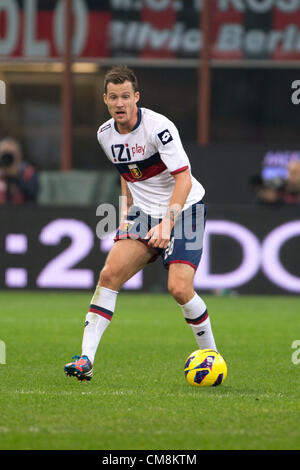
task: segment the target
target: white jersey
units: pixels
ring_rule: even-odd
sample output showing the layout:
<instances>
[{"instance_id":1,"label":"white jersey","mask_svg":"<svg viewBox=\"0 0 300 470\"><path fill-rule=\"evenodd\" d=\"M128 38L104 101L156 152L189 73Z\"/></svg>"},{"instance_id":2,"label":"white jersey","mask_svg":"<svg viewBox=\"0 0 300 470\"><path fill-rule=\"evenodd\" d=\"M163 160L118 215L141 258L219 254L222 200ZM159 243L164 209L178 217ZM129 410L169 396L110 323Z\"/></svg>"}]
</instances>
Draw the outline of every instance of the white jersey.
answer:
<instances>
[{"instance_id":1,"label":"white jersey","mask_svg":"<svg viewBox=\"0 0 300 470\"><path fill-rule=\"evenodd\" d=\"M175 183L173 175L190 168L190 162L183 148L177 128L171 121L164 116L145 108L138 108L138 120L133 130L127 134L120 134L117 129L113 118L104 123L98 130L97 137L100 144L108 158L116 167L127 183L135 205L139 207L146 213L154 217L164 217L172 195ZM192 176L192 187L187 197L183 210L202 199L205 193L203 186Z\"/></svg>"}]
</instances>

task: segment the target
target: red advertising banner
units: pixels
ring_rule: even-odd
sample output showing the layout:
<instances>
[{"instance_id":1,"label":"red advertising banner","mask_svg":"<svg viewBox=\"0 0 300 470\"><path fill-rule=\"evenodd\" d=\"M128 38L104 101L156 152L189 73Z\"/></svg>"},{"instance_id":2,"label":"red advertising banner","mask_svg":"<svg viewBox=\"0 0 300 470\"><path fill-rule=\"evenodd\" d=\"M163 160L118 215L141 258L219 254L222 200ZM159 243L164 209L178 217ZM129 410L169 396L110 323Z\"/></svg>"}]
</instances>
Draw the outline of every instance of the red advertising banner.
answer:
<instances>
[{"instance_id":1,"label":"red advertising banner","mask_svg":"<svg viewBox=\"0 0 300 470\"><path fill-rule=\"evenodd\" d=\"M199 55L202 43L202 36L199 28L202 5L202 0L73 0L74 27L73 42L73 56L81 60L90 59L121 58L154 59L196 59ZM211 28L211 58L217 60L281 60L298 61L300 57L300 0L211 0L212 23ZM30 60L44 61L60 58L63 52L64 24L64 0L0 0L0 59L20 58Z\"/></svg>"}]
</instances>

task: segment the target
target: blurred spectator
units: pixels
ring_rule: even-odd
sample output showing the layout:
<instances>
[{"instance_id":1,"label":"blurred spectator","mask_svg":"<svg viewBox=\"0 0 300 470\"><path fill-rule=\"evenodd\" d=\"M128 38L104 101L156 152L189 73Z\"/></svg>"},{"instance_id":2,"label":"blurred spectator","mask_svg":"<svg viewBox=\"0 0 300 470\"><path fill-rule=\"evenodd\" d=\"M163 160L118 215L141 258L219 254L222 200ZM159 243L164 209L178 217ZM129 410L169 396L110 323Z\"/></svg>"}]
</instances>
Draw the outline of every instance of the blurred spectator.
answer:
<instances>
[{"instance_id":1,"label":"blurred spectator","mask_svg":"<svg viewBox=\"0 0 300 470\"><path fill-rule=\"evenodd\" d=\"M260 175L253 175L250 180L251 184L255 191L259 202L269 204L291 204L300 203L300 152L293 151L287 152L268 152L263 161L262 170Z\"/></svg>"},{"instance_id":2,"label":"blurred spectator","mask_svg":"<svg viewBox=\"0 0 300 470\"><path fill-rule=\"evenodd\" d=\"M289 172L286 184L286 187L289 192L290 193L296 195L297 193L297 201L300 202L300 196L299 198L300 192L300 161L297 161L293 160L289 163L288 168Z\"/></svg>"},{"instance_id":3,"label":"blurred spectator","mask_svg":"<svg viewBox=\"0 0 300 470\"><path fill-rule=\"evenodd\" d=\"M18 141L10 137L0 140L0 204L10 203L15 204L21 204L32 201L36 201L38 193L38 174L34 167L23 160L23 155L21 147Z\"/></svg>"}]
</instances>

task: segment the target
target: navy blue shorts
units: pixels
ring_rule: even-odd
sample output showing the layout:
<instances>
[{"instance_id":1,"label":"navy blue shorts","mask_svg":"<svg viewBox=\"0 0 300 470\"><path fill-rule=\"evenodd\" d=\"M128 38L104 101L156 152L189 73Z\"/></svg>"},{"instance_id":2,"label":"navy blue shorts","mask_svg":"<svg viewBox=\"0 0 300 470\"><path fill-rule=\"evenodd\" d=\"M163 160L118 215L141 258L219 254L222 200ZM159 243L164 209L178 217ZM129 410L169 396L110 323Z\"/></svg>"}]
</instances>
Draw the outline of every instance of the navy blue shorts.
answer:
<instances>
[{"instance_id":1,"label":"navy blue shorts","mask_svg":"<svg viewBox=\"0 0 300 470\"><path fill-rule=\"evenodd\" d=\"M154 262L160 255L166 269L168 269L170 264L175 263L181 263L190 265L196 270L200 262L203 248L203 239L206 220L206 207L203 201L199 201L183 211L176 221L170 236L170 241L166 249L153 248L158 252L149 262ZM132 206L129 211L126 221L123 222L118 229L114 240L117 241L123 239L136 239L148 245L148 241L145 237L149 230L154 226L160 223L161 219L151 217L136 206Z\"/></svg>"}]
</instances>

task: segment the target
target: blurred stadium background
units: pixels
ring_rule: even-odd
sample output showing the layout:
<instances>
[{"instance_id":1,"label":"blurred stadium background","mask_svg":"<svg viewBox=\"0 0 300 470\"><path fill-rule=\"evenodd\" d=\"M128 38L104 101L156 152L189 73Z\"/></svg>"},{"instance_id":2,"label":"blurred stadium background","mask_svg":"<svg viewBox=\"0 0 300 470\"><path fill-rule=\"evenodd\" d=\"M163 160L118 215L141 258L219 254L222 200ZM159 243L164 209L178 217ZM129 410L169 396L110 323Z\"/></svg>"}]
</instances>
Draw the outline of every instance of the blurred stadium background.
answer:
<instances>
[{"instance_id":1,"label":"blurred stadium background","mask_svg":"<svg viewBox=\"0 0 300 470\"><path fill-rule=\"evenodd\" d=\"M2 407L0 425L1 449L299 449L299 377L294 366L300 363L298 338L300 278L300 139L300 0L0 0L0 140L10 136L20 142L24 160L36 168L39 176L39 189L36 202L6 201L7 188L16 183L3 174L9 158L0 154L0 362ZM96 208L107 202L118 208L120 188L119 177L102 152L96 138L97 127L109 117L102 99L104 74L113 64L127 64L135 70L140 82L141 104L168 116L178 127L195 176L205 186L208 214L203 257L196 275L195 287L208 303L217 343L230 368L224 386L202 391L189 388L183 376L184 361L195 346L191 333L166 292L166 273L159 260L122 286L128 294L119 296L117 324L105 334L90 386L65 379L62 366L80 351L84 316L102 265L112 242L112 233L100 240L95 232L101 218Z\"/></svg>"},{"instance_id":2,"label":"blurred stadium background","mask_svg":"<svg viewBox=\"0 0 300 470\"><path fill-rule=\"evenodd\" d=\"M4 204L0 206L1 228L1 260L0 285L2 289L91 289L95 284L101 264L111 243L110 237L101 241L96 236L96 207L105 201L118 206L119 178L100 149L96 137L97 127L109 117L101 96L104 73L113 64L125 63L134 68L139 78L142 97L139 105L151 108L170 117L178 126L195 175L205 186L209 214L205 243L207 249L196 279L197 289L218 293L229 292L259 294L300 294L299 203L300 183L290 198L275 204L261 197L263 168L270 176L268 182L273 190L290 160L300 160L299 130L300 108L292 102L293 84L299 77L300 41L300 9L298 0L213 0L207 1L139 0L73 0L6 0L0 4L0 80L5 96L0 107L0 139L10 135L21 142L25 160L34 165L39 172L40 186L36 204ZM164 271L156 265L139 274L124 288L165 291Z\"/></svg>"}]
</instances>

